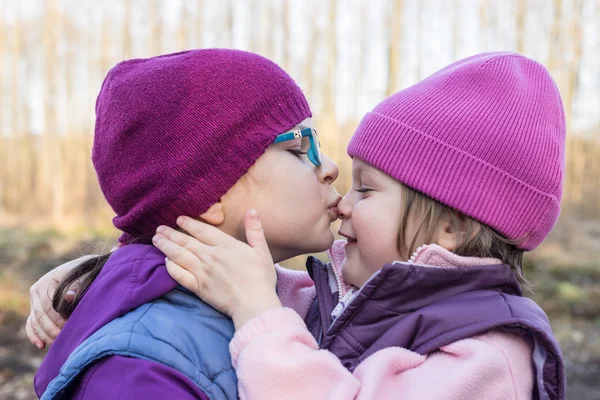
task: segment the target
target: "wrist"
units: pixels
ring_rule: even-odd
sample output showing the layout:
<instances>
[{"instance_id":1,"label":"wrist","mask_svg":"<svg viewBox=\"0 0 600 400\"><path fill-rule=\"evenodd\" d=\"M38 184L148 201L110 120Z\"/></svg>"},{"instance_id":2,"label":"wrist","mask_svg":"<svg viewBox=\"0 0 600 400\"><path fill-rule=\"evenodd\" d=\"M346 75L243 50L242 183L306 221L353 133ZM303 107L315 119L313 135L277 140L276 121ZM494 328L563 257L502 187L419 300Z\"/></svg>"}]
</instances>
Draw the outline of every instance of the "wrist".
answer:
<instances>
[{"instance_id":1,"label":"wrist","mask_svg":"<svg viewBox=\"0 0 600 400\"><path fill-rule=\"evenodd\" d=\"M247 303L242 306L232 314L232 318L236 330L241 329L244 324L252 319L269 310L283 307L280 300L274 292L272 296L264 297L260 301L254 301Z\"/></svg>"}]
</instances>

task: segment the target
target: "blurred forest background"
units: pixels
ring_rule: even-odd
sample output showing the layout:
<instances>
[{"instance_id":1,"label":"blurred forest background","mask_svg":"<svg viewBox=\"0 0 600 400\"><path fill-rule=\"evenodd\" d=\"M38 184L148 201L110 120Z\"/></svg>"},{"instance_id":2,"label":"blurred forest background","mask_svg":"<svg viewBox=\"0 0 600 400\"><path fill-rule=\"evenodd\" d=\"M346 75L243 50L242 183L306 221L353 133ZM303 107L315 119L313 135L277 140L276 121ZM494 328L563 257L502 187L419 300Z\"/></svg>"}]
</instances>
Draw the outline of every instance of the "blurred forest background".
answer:
<instances>
[{"instance_id":1,"label":"blurred forest background","mask_svg":"<svg viewBox=\"0 0 600 400\"><path fill-rule=\"evenodd\" d=\"M561 219L548 240L527 258L526 273L537 289L536 298L548 312L567 359L570 399L600 398L600 253L600 0L122 0L0 0L0 399L33 399L32 376L44 356L25 340L23 325L29 309L28 287L52 266L85 253L98 252L115 242L118 235L111 225L112 213L99 190L90 159L94 120L94 101L107 70L122 59L146 57L193 48L227 47L254 51L279 63L303 88L311 104L325 153L337 162L342 173L336 185L341 194L350 186L350 162L344 150L362 115L388 95L410 85L454 61L483 51L516 50L546 65L561 89L568 123L567 169ZM304 260L291 260L289 267L301 268Z\"/></svg>"}]
</instances>

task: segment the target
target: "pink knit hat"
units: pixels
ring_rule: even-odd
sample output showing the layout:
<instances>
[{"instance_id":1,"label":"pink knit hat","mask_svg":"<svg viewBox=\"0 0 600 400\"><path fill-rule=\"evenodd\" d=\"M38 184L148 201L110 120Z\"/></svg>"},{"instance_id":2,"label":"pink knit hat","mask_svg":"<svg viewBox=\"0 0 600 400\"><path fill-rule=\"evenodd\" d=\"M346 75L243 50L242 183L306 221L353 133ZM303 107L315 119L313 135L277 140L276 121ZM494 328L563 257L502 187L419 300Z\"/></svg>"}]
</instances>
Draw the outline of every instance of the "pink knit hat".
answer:
<instances>
[{"instance_id":1,"label":"pink knit hat","mask_svg":"<svg viewBox=\"0 0 600 400\"><path fill-rule=\"evenodd\" d=\"M135 238L140 242L149 242L156 228L162 224L174 227L179 215L199 216L227 192L264 152L277 136L312 115L302 91L282 69L272 62L255 54L235 50L211 49L189 51L150 58L129 60L117 64L106 76L96 103L96 123L92 158L103 193L116 214L114 226L126 233L119 239L123 244Z\"/></svg>"},{"instance_id":2,"label":"pink knit hat","mask_svg":"<svg viewBox=\"0 0 600 400\"><path fill-rule=\"evenodd\" d=\"M509 239L522 240L519 248L531 251L545 239L558 218L562 193L566 128L563 107L557 87L546 69L538 63L515 53L488 53L478 55L456 62L418 83L387 98L363 118L348 147L349 155L363 160L395 178L402 183L491 227Z\"/></svg>"}]
</instances>

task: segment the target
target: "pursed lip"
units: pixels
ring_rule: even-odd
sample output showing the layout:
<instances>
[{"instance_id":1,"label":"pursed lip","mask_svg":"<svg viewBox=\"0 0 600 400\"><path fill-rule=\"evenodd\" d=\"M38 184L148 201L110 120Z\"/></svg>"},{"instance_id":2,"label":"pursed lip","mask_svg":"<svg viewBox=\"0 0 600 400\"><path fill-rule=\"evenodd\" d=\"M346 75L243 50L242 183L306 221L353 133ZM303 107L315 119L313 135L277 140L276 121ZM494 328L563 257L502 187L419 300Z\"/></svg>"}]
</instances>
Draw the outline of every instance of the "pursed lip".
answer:
<instances>
[{"instance_id":1,"label":"pursed lip","mask_svg":"<svg viewBox=\"0 0 600 400\"><path fill-rule=\"evenodd\" d=\"M357 239L345 233L344 234L341 230L337 232L339 235L345 237L350 245L350 243L356 243L357 241Z\"/></svg>"},{"instance_id":2,"label":"pursed lip","mask_svg":"<svg viewBox=\"0 0 600 400\"><path fill-rule=\"evenodd\" d=\"M328 209L328 213L332 222L338 219L338 211L337 206L341 200L341 196L338 196L336 200L329 205Z\"/></svg>"},{"instance_id":3,"label":"pursed lip","mask_svg":"<svg viewBox=\"0 0 600 400\"><path fill-rule=\"evenodd\" d=\"M328 209L328 213L331 221L332 222L338 219L338 212L337 207L331 207Z\"/></svg>"},{"instance_id":4,"label":"pursed lip","mask_svg":"<svg viewBox=\"0 0 600 400\"><path fill-rule=\"evenodd\" d=\"M337 210L337 207L342 198L338 194L338 197L332 202L328 205L328 209L336 208Z\"/></svg>"}]
</instances>

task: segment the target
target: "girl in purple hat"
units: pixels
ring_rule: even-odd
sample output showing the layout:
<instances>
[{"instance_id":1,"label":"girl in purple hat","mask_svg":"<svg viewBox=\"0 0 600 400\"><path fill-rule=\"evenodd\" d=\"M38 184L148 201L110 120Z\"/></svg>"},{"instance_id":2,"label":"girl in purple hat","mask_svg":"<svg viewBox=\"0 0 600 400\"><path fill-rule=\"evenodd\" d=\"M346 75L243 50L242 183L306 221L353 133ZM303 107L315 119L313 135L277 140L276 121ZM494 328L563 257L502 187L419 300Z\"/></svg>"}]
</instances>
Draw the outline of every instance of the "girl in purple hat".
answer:
<instances>
[{"instance_id":1,"label":"girl in purple hat","mask_svg":"<svg viewBox=\"0 0 600 400\"><path fill-rule=\"evenodd\" d=\"M55 290L52 306L58 314L40 311L48 309L32 289L33 310L27 325L28 336L41 348L44 342L53 344L34 378L36 394L44 399L71 398L99 399L116 398L237 399L238 386L228 347L235 331L233 321L175 282L167 273L164 255L151 242L157 226L175 227L178 215L191 215L243 241L245 210L253 207L273 223L265 222L265 234L275 261L326 249L334 242L330 224L337 216L338 194L331 185L339 175L336 165L320 154L318 138L310 120L311 112L302 91L288 75L274 63L255 54L235 50L212 49L189 51L146 59L126 60L111 69L104 81L96 105L96 119L92 159L102 191L116 214L113 224L123 232L118 249L112 253L75 262L54 273L71 269ZM281 271L281 296L298 299L295 293L309 284L305 276ZM311 304L307 299L304 305L297 301L299 313ZM79 287L74 297L69 292L76 281Z\"/></svg>"}]
</instances>

